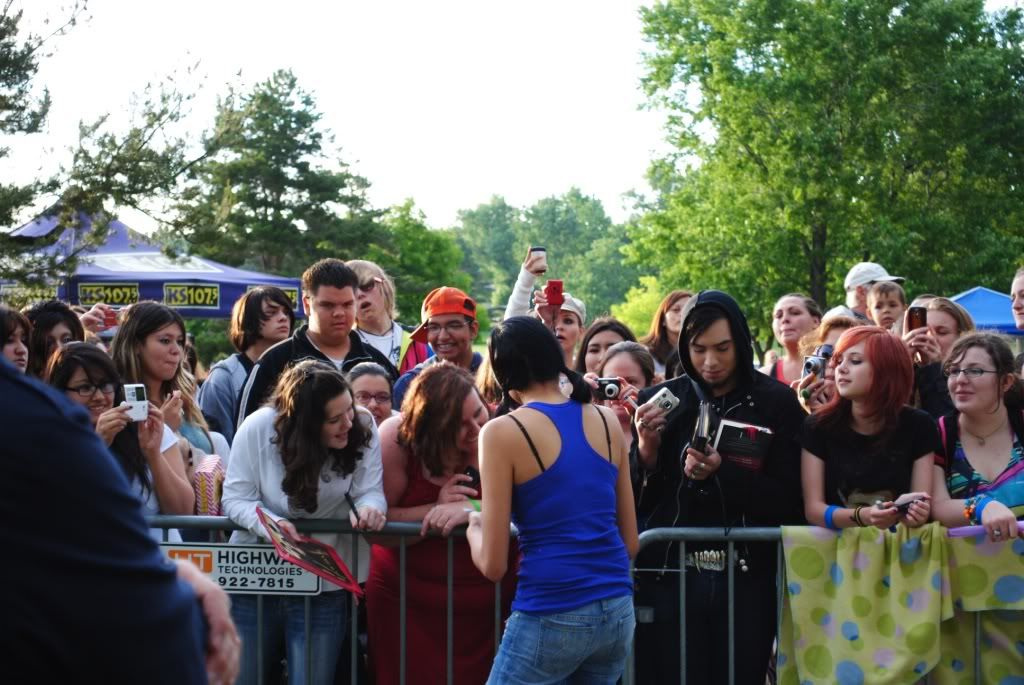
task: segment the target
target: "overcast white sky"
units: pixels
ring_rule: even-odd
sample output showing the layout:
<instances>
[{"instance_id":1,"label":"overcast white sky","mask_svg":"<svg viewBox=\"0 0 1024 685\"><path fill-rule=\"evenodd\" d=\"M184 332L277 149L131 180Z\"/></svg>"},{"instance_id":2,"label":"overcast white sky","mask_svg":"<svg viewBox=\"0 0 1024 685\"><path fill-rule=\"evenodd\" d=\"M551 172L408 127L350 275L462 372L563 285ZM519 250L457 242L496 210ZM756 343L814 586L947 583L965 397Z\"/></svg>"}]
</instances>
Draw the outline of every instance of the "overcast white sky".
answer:
<instances>
[{"instance_id":1,"label":"overcast white sky","mask_svg":"<svg viewBox=\"0 0 1024 685\"><path fill-rule=\"evenodd\" d=\"M619 221L629 214L621 195L631 189L646 190L645 168L663 144L663 114L639 110L641 69L640 0L521 0L496 3L488 0L251 1L178 1L90 0L87 20L53 43L54 54L43 61L39 80L49 88L54 102L46 132L33 141L17 144L13 161L15 174L31 176L38 167L54 164L76 139L78 122L109 112L122 122L132 97L150 83L199 61L198 73L206 77L188 125L197 135L212 123L216 98L241 69L243 84L252 85L278 68L293 68L302 86L314 94L346 162L370 180L372 204L382 208L412 197L434 227L453 225L458 209L471 208L497 194L521 207L576 186L602 200L608 212ZM35 29L42 18L58 19L67 0L16 0Z\"/></svg>"}]
</instances>

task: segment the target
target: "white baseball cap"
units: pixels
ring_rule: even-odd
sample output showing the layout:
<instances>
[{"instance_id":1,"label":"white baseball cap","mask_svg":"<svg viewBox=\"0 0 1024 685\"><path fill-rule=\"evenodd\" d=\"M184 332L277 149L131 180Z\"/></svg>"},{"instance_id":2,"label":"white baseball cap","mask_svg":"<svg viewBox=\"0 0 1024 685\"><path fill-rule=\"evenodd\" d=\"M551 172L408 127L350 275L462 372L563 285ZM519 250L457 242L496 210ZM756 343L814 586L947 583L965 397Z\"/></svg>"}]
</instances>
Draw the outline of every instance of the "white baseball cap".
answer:
<instances>
[{"instance_id":1,"label":"white baseball cap","mask_svg":"<svg viewBox=\"0 0 1024 685\"><path fill-rule=\"evenodd\" d=\"M870 262L861 262L852 267L847 274L844 283L844 289L848 291L852 288L865 285L876 282L887 281L901 283L905 280L903 277L895 276L891 276L884 267L876 263Z\"/></svg>"}]
</instances>

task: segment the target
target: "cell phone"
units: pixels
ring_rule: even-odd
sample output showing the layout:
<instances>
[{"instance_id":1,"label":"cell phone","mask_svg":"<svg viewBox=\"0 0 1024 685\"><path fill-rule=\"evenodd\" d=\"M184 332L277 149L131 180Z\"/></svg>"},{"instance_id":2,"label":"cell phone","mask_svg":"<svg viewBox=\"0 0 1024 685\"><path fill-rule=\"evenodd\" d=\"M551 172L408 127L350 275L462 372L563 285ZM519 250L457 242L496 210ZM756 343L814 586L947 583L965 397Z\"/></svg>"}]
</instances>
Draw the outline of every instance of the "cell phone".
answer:
<instances>
[{"instance_id":1,"label":"cell phone","mask_svg":"<svg viewBox=\"0 0 1024 685\"><path fill-rule=\"evenodd\" d=\"M113 328L118 326L118 315L121 309L110 307L104 311L104 327L107 329Z\"/></svg>"},{"instance_id":2,"label":"cell phone","mask_svg":"<svg viewBox=\"0 0 1024 685\"><path fill-rule=\"evenodd\" d=\"M134 422L142 422L147 420L149 412L149 405L147 397L146 388L145 384L125 384L124 389L125 401L129 406L128 417Z\"/></svg>"},{"instance_id":3,"label":"cell phone","mask_svg":"<svg viewBox=\"0 0 1024 685\"><path fill-rule=\"evenodd\" d=\"M923 501L927 498L919 495L914 497L914 493L908 493L901 496L894 501L894 508L898 510L900 513L905 514L909 511L910 506L915 502Z\"/></svg>"},{"instance_id":4,"label":"cell phone","mask_svg":"<svg viewBox=\"0 0 1024 685\"><path fill-rule=\"evenodd\" d=\"M473 479L468 483L462 483L467 487L471 488L477 492L478 496L481 495L481 483L479 470L472 466L468 466L463 473L466 475L471 477Z\"/></svg>"},{"instance_id":5,"label":"cell phone","mask_svg":"<svg viewBox=\"0 0 1024 685\"><path fill-rule=\"evenodd\" d=\"M546 247L542 246L531 246L529 249L530 254L538 252L543 253L543 256L540 267L540 273L546 273L548 267L546 253Z\"/></svg>"},{"instance_id":6,"label":"cell phone","mask_svg":"<svg viewBox=\"0 0 1024 685\"><path fill-rule=\"evenodd\" d=\"M547 281L543 291L549 306L560 306L564 303L563 284L562 280L553 279Z\"/></svg>"},{"instance_id":7,"label":"cell phone","mask_svg":"<svg viewBox=\"0 0 1024 685\"><path fill-rule=\"evenodd\" d=\"M901 513L906 514L913 503L918 502L923 500L923 498L916 498L895 506L895 510L896 509Z\"/></svg>"},{"instance_id":8,"label":"cell phone","mask_svg":"<svg viewBox=\"0 0 1024 685\"><path fill-rule=\"evenodd\" d=\"M712 423L712 418L711 413L713 410L710 404L706 402L701 402L699 406L698 416L690 442L690 447L706 455L708 445L711 439Z\"/></svg>"},{"instance_id":9,"label":"cell phone","mask_svg":"<svg viewBox=\"0 0 1024 685\"><path fill-rule=\"evenodd\" d=\"M915 330L921 328L927 327L927 307L914 306L909 308L907 312L907 330Z\"/></svg>"},{"instance_id":10,"label":"cell phone","mask_svg":"<svg viewBox=\"0 0 1024 685\"><path fill-rule=\"evenodd\" d=\"M621 391L621 384L618 378L610 377L608 378L600 378L596 379L597 385L597 393L600 398L612 400L617 399Z\"/></svg>"}]
</instances>

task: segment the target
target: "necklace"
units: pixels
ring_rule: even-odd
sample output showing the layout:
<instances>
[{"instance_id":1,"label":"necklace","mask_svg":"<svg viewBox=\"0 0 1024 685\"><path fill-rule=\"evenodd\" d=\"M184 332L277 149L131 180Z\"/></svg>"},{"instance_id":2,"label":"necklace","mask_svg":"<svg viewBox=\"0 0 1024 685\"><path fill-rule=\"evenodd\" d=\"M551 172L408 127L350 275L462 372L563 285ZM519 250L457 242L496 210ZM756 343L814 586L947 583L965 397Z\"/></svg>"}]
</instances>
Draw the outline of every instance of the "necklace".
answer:
<instances>
[{"instance_id":1,"label":"necklace","mask_svg":"<svg viewBox=\"0 0 1024 685\"><path fill-rule=\"evenodd\" d=\"M1004 419L997 428L984 436L980 436L976 434L964 427L963 430L976 439L980 446L985 446L986 440L1002 429L1006 424L1006 419Z\"/></svg>"},{"instance_id":2,"label":"necklace","mask_svg":"<svg viewBox=\"0 0 1024 685\"><path fill-rule=\"evenodd\" d=\"M385 354L392 362L397 364L397 360L394 360L395 347L394 344L395 332L396 324L392 321L389 332L387 346L387 351ZM379 338L383 338L383 335L374 334L359 328L356 328L357 332L364 343L372 346L374 344L366 337L372 335Z\"/></svg>"}]
</instances>

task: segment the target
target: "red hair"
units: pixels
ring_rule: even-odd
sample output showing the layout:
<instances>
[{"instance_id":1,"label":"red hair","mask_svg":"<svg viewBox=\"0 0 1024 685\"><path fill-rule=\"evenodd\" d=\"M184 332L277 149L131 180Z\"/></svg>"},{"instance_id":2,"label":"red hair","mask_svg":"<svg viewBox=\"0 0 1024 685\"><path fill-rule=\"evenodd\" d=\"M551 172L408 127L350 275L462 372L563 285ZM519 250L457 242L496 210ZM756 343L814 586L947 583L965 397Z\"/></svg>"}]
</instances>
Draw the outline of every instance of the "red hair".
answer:
<instances>
[{"instance_id":1,"label":"red hair","mask_svg":"<svg viewBox=\"0 0 1024 685\"><path fill-rule=\"evenodd\" d=\"M833 363L852 347L864 342L864 353L872 369L872 381L867 395L863 400L868 409L868 416L883 418L883 432L887 432L896 426L901 410L909 403L913 390L914 379L913 366L908 351L901 340L885 329L875 326L858 326L845 331L837 342L833 358ZM841 397L837 391L831 399L821 410L818 415L823 424L850 423L852 401Z\"/></svg>"}]
</instances>

